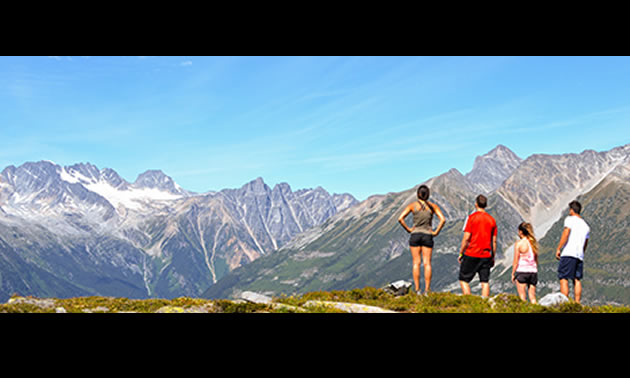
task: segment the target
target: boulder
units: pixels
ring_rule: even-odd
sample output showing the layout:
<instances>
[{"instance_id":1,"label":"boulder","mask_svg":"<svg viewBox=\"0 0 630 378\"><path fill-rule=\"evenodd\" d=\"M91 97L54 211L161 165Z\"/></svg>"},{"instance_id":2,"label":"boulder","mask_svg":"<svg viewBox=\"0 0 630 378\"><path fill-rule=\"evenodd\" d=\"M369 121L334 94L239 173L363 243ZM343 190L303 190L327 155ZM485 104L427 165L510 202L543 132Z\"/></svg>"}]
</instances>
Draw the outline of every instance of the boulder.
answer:
<instances>
[{"instance_id":1,"label":"boulder","mask_svg":"<svg viewBox=\"0 0 630 378\"><path fill-rule=\"evenodd\" d=\"M545 306L549 306L561 304L569 302L569 298L564 295L565 294L559 293L552 293L548 294L538 301L539 304Z\"/></svg>"},{"instance_id":2,"label":"boulder","mask_svg":"<svg viewBox=\"0 0 630 378\"><path fill-rule=\"evenodd\" d=\"M373 306L363 305L364 304L353 303L333 302L329 301L309 300L303 305L306 307L328 307L350 313L396 313L396 311L389 310Z\"/></svg>"},{"instance_id":3,"label":"boulder","mask_svg":"<svg viewBox=\"0 0 630 378\"><path fill-rule=\"evenodd\" d=\"M26 304L33 305L39 307L43 309L49 309L55 307L56 303L54 299L41 299L30 297L13 297L8 300L7 304Z\"/></svg>"},{"instance_id":4,"label":"boulder","mask_svg":"<svg viewBox=\"0 0 630 378\"><path fill-rule=\"evenodd\" d=\"M271 304L273 299L270 297L257 293L249 291L245 291L241 293L240 298L245 300L249 302L260 304Z\"/></svg>"},{"instance_id":5,"label":"boulder","mask_svg":"<svg viewBox=\"0 0 630 378\"><path fill-rule=\"evenodd\" d=\"M411 283L404 280L400 280L389 284L382 288L385 291L395 296L402 296L407 294L412 285Z\"/></svg>"},{"instance_id":6,"label":"boulder","mask_svg":"<svg viewBox=\"0 0 630 378\"><path fill-rule=\"evenodd\" d=\"M110 311L109 308L102 306L97 306L99 307L88 309L83 309L82 312L85 313L106 313Z\"/></svg>"}]
</instances>

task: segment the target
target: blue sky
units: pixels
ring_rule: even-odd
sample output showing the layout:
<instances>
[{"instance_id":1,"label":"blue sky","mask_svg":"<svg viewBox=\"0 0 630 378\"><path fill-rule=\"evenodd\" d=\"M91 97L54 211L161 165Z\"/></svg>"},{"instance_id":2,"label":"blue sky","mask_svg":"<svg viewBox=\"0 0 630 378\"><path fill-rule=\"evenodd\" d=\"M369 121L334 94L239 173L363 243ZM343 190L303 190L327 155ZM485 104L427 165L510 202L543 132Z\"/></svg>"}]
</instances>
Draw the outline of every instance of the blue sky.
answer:
<instances>
[{"instance_id":1,"label":"blue sky","mask_svg":"<svg viewBox=\"0 0 630 378\"><path fill-rule=\"evenodd\" d=\"M630 57L138 57L0 57L0 169L28 161L51 160L64 166L87 161L101 168L111 167L131 183L146 169L161 169L186 189L198 192L238 187L260 176L270 186L287 181L293 190L321 186L333 193L349 192L362 200L373 194L402 191L452 168L468 173L476 157L502 143L524 158L534 153L567 153L593 149L599 151L630 143Z\"/></svg>"}]
</instances>

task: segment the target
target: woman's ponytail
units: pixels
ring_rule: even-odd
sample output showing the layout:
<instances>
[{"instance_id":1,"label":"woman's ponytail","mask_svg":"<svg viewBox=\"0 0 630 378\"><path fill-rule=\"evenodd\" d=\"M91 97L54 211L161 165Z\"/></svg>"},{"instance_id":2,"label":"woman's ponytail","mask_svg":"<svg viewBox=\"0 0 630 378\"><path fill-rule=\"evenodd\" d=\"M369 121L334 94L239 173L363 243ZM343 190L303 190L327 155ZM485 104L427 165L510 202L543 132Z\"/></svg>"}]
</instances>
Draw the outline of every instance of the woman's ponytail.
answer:
<instances>
[{"instance_id":1,"label":"woman's ponytail","mask_svg":"<svg viewBox=\"0 0 630 378\"><path fill-rule=\"evenodd\" d=\"M539 244L538 243L534 235L533 227L530 223L524 222L520 224L518 229L525 235L529 241L535 256L536 261L538 261Z\"/></svg>"},{"instance_id":2,"label":"woman's ponytail","mask_svg":"<svg viewBox=\"0 0 630 378\"><path fill-rule=\"evenodd\" d=\"M430 209L431 213L435 213L434 209L428 201L428 200L430 196L430 189L425 185L420 185L417 191L417 198L425 202L428 208Z\"/></svg>"}]
</instances>

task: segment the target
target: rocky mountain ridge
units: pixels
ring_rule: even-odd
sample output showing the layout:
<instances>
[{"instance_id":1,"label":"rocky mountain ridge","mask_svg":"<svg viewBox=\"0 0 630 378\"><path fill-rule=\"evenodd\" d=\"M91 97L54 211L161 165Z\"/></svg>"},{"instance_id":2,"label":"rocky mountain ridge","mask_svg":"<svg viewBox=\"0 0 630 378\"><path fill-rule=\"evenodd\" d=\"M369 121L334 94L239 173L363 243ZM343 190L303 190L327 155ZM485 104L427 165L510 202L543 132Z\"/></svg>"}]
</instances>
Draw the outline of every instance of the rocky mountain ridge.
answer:
<instances>
[{"instance_id":1,"label":"rocky mountain ridge","mask_svg":"<svg viewBox=\"0 0 630 378\"><path fill-rule=\"evenodd\" d=\"M465 175L469 182L474 183L480 193L488 194L494 191L501 186L506 179L516 170L523 160L507 147L502 145L499 145L485 155L476 157L472 170Z\"/></svg>"},{"instance_id":2,"label":"rocky mountain ridge","mask_svg":"<svg viewBox=\"0 0 630 378\"><path fill-rule=\"evenodd\" d=\"M498 188L497 193L510 203L523 217L534 223L537 236L541 238L557 219L567 203L592 189L626 159L630 152L630 144L607 151L599 152L587 150L579 154L548 155L536 154L528 157L510 177Z\"/></svg>"},{"instance_id":3,"label":"rocky mountain ridge","mask_svg":"<svg viewBox=\"0 0 630 378\"><path fill-rule=\"evenodd\" d=\"M5 167L0 176L0 297L17 292L34 295L51 294L59 297L90 294L121 295L137 298L156 296L169 297L184 295L196 296L226 273L282 246L296 234L355 204L357 199L348 194L330 194L320 187L293 192L288 184L282 183L270 189L260 177L238 189L226 189L201 195L184 190L160 170L151 170L140 174L134 183L126 182L112 168L99 169L88 162L64 167L48 161Z\"/></svg>"},{"instance_id":4,"label":"rocky mountain ridge","mask_svg":"<svg viewBox=\"0 0 630 378\"><path fill-rule=\"evenodd\" d=\"M194 296L227 298L247 289L272 294L379 286L409 276L411 271L406 234L396 222L400 211L415 198L416 186L405 191L372 196L358 204L350 195L331 195L321 188L293 191L287 183L270 188L259 178L240 187L202 194L187 193L160 171L149 171L130 184L112 171L84 163L65 168L48 161L7 167L0 175L0 298L16 292L41 296L122 295L132 298ZM516 227L523 219L532 222L542 246L552 249L568 202L577 197L585 204L585 217L591 217L596 228L587 273L594 280L587 283L598 296L585 299L607 303L630 303L630 285L625 278L630 270L622 253L630 243L626 204L630 203L629 174L630 144L602 152L588 151L561 155L533 155L523 160L499 146L476 160L473 170L464 175L454 168L425 182L432 188L432 198L446 214L448 223L436 241L433 258L433 290L458 290L456 257L465 218L473 209L472 200L484 187L483 177L502 178L515 160L521 163L489 194L489 211L499 223L499 247L491 290L510 291L509 272ZM541 290L552 290L554 261L543 256Z\"/></svg>"},{"instance_id":5,"label":"rocky mountain ridge","mask_svg":"<svg viewBox=\"0 0 630 378\"><path fill-rule=\"evenodd\" d=\"M397 223L397 217L406 205L416 199L416 186L406 191L370 197L346 212L332 217L322 224L298 236L273 256L266 257L234 271L203 294L209 298L234 296L244 289L271 294L296 294L314 290L348 289L366 286L381 286L386 282L409 278L411 273L411 260L408 255L407 235ZM493 271L493 289L502 291L514 288L506 277L511 267L517 225L524 220L532 222L538 238L543 240L549 230L562 220L569 202L576 198L588 197L591 192L607 183L626 183L627 163L630 153L630 144L601 152L589 151L560 155L533 155L521 161L496 189L488 194L489 204L487 211L495 217L499 226L497 262ZM490 170L488 176L492 177L497 165L508 166L521 158L502 160L512 154L497 154L503 148L498 147L480 160L487 164L475 164L476 174L463 175L454 169L427 181L432 193L431 199L441 207L447 218L447 225L436 240L433 256L433 290L459 290L457 279L458 266L456 259L466 216L474 210L473 202L476 195L482 190L483 182L475 181L475 177L484 177L483 169ZM608 245L602 247L607 250L618 248L630 242L630 236L623 235L616 239L620 246ZM551 276L540 287L554 288L555 279ZM612 302L630 303L630 294L623 295ZM548 237L547 243L557 243L555 230ZM614 199L625 203L630 200L618 195ZM603 251L593 251L594 260Z\"/></svg>"}]
</instances>

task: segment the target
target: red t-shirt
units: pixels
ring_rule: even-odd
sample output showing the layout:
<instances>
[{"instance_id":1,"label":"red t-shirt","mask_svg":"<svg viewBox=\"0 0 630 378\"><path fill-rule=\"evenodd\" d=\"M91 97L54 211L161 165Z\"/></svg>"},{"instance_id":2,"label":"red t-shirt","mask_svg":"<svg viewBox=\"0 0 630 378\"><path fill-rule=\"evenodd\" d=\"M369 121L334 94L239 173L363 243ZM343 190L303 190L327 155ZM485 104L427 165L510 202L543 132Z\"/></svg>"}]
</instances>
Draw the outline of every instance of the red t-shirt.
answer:
<instances>
[{"instance_id":1,"label":"red t-shirt","mask_svg":"<svg viewBox=\"0 0 630 378\"><path fill-rule=\"evenodd\" d=\"M471 236L468 246L464 253L468 256L472 257L483 258L491 257L492 245L492 237L497 235L497 228L495 219L490 215L485 212L477 211L468 217L468 219L463 232L469 232Z\"/></svg>"}]
</instances>

